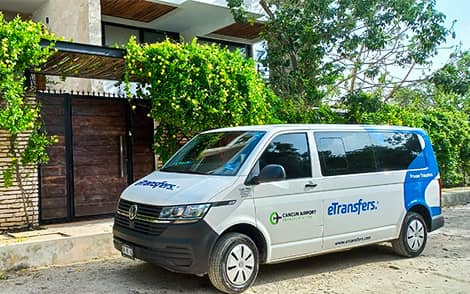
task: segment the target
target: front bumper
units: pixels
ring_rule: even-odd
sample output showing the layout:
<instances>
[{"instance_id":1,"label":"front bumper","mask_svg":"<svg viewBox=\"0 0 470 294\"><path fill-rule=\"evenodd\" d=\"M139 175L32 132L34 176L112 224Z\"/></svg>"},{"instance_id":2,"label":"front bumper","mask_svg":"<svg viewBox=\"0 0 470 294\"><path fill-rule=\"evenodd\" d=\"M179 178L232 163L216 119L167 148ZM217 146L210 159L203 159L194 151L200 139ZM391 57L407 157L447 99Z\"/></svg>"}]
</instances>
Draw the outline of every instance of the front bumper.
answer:
<instances>
[{"instance_id":1,"label":"front bumper","mask_svg":"<svg viewBox=\"0 0 470 294\"><path fill-rule=\"evenodd\" d=\"M439 215L439 216L432 218L431 227L432 228L428 231L430 232L438 229L444 226L444 217L443 215Z\"/></svg>"},{"instance_id":2,"label":"front bumper","mask_svg":"<svg viewBox=\"0 0 470 294\"><path fill-rule=\"evenodd\" d=\"M134 257L160 266L171 271L184 273L197 274L203 274L207 273L210 253L219 235L203 220L194 223L190 224L168 224L162 232L157 236L136 231L131 228L122 226L115 222L113 229L114 243L115 248L120 251L123 244L133 247Z\"/></svg>"}]
</instances>

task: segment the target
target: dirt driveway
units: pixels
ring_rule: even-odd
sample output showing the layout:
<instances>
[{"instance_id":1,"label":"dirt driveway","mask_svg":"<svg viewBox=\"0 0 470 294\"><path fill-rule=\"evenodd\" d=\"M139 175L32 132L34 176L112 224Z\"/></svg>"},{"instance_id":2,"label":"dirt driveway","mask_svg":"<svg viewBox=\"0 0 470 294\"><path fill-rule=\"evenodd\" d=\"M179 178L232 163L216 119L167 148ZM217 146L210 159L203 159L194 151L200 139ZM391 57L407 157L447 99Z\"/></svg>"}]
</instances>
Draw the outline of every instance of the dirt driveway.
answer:
<instances>
[{"instance_id":1,"label":"dirt driveway","mask_svg":"<svg viewBox=\"0 0 470 294\"><path fill-rule=\"evenodd\" d=\"M424 293L470 293L470 205L445 209L446 223L444 228L430 234L427 247L420 257L413 259L406 259L395 256L387 244L364 247L345 252L326 255L282 264L262 266L255 286L245 293ZM171 273L146 263L120 258L109 260L102 260L77 265L36 270L26 270L15 273L9 273L0 280L0 293L177 293L216 293L207 278Z\"/></svg>"}]
</instances>

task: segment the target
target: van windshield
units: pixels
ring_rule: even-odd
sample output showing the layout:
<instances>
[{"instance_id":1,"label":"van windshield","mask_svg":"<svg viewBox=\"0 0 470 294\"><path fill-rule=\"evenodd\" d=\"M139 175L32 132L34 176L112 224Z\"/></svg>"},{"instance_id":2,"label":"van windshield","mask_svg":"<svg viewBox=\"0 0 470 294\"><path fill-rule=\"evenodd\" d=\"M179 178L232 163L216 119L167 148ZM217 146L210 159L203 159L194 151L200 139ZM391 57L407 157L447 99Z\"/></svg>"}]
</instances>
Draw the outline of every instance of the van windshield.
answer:
<instances>
[{"instance_id":1,"label":"van windshield","mask_svg":"<svg viewBox=\"0 0 470 294\"><path fill-rule=\"evenodd\" d=\"M193 173L200 174L223 175L235 175L248 156L266 132L254 131L230 131L228 132L220 132L206 133L198 135L177 152L173 158L162 167L161 171L166 172Z\"/></svg>"}]
</instances>

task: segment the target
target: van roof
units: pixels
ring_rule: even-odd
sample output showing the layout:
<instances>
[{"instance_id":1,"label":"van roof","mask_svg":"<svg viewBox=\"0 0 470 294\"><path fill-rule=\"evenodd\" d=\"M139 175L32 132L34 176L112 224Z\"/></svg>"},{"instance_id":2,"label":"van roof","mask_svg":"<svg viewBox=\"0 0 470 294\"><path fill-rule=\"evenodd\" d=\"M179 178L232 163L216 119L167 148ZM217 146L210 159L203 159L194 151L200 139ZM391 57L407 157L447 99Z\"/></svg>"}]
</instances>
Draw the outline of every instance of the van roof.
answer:
<instances>
[{"instance_id":1,"label":"van roof","mask_svg":"<svg viewBox=\"0 0 470 294\"><path fill-rule=\"evenodd\" d=\"M232 131L261 131L270 132L286 130L315 130L334 131L367 130L389 130L387 131L396 130L419 130L421 129L402 126L378 125L365 125L343 124L273 124L267 125L260 125L242 126L223 128L209 130L203 133L211 132Z\"/></svg>"}]
</instances>

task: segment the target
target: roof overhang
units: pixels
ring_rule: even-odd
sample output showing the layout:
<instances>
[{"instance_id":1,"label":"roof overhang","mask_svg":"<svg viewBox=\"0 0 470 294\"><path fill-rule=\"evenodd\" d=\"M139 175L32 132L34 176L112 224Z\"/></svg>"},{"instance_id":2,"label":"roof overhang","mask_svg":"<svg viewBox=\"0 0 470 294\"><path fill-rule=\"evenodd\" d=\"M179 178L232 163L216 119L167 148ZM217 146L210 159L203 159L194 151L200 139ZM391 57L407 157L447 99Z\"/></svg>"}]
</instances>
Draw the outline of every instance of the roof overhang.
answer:
<instances>
[{"instance_id":1,"label":"roof overhang","mask_svg":"<svg viewBox=\"0 0 470 294\"><path fill-rule=\"evenodd\" d=\"M194 37L208 37L213 34L226 39L236 38L240 42L247 44L252 44L259 41L259 27L262 24L256 23L253 25L237 25L225 0L168 0L164 1L154 0L147 0L146 2L153 5L165 5L176 8L148 22L131 19L122 14L116 13L112 14L102 12L102 20L106 22L115 23L137 27L141 27L158 30L178 33L185 39L189 41ZM259 19L264 16L254 3L258 1L247 1L254 4L248 8L249 17L255 19ZM104 1L126 1L124 0L101 0ZM221 33L214 33L221 30ZM249 39L244 37L249 35Z\"/></svg>"},{"instance_id":2,"label":"roof overhang","mask_svg":"<svg viewBox=\"0 0 470 294\"><path fill-rule=\"evenodd\" d=\"M54 47L57 51L38 69L32 72L36 73L55 76L75 77L92 79L119 80L123 77L125 70L125 62L124 58L126 51L122 49L109 48L105 47L60 41L56 41ZM51 41L43 40L40 44L45 47L49 45Z\"/></svg>"},{"instance_id":3,"label":"roof overhang","mask_svg":"<svg viewBox=\"0 0 470 294\"><path fill-rule=\"evenodd\" d=\"M160 3L151 2L144 0L100 0L101 6L101 12L105 15L119 17L136 21L139 21L147 23L152 21L168 13L176 8L175 6L167 5Z\"/></svg>"},{"instance_id":4,"label":"roof overhang","mask_svg":"<svg viewBox=\"0 0 470 294\"><path fill-rule=\"evenodd\" d=\"M238 23L234 23L222 28L217 30L211 33L213 34L231 37L240 38L251 40L259 39L261 31L264 25L258 22L253 24L249 23L243 24Z\"/></svg>"}]
</instances>

